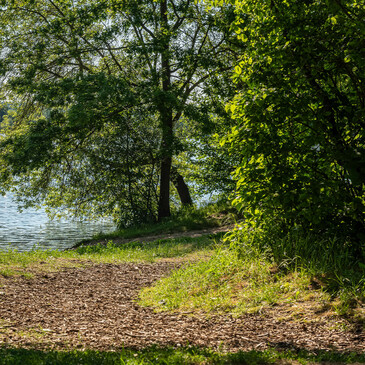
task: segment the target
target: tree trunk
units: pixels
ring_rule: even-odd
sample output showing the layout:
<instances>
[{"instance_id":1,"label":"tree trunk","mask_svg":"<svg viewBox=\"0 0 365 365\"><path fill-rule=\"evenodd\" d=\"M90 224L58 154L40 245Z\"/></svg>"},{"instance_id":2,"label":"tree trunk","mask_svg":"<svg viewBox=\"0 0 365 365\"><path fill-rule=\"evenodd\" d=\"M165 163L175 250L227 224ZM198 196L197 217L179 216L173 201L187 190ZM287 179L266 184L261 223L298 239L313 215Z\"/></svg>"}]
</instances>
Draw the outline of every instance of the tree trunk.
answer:
<instances>
[{"instance_id":1,"label":"tree trunk","mask_svg":"<svg viewBox=\"0 0 365 365\"><path fill-rule=\"evenodd\" d=\"M171 157L164 157L161 162L160 181L159 203L158 208L158 221L161 221L162 219L171 215L170 208L170 179L171 161Z\"/></svg>"},{"instance_id":2,"label":"tree trunk","mask_svg":"<svg viewBox=\"0 0 365 365\"><path fill-rule=\"evenodd\" d=\"M189 188L185 182L183 177L174 166L171 166L171 180L173 183L178 192L182 206L192 206L193 204L189 190Z\"/></svg>"},{"instance_id":3,"label":"tree trunk","mask_svg":"<svg viewBox=\"0 0 365 365\"><path fill-rule=\"evenodd\" d=\"M160 220L171 215L170 208L170 177L172 157L173 129L173 121L172 108L168 99L168 92L170 91L171 81L171 75L169 55L169 36L167 10L167 0L162 0L160 4L160 10L162 34L161 68L162 82L162 89L163 93L162 98L159 102L159 110L161 121L162 134L161 153L160 189L158 212L158 220Z\"/></svg>"}]
</instances>

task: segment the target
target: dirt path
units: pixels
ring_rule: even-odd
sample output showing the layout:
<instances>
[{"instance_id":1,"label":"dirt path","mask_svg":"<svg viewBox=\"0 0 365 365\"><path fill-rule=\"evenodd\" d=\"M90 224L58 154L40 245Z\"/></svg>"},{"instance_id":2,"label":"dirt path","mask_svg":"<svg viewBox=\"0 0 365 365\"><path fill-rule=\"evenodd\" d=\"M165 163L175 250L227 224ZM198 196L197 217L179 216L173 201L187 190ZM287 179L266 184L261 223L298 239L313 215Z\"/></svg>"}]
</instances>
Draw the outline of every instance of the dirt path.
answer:
<instances>
[{"instance_id":1,"label":"dirt path","mask_svg":"<svg viewBox=\"0 0 365 365\"><path fill-rule=\"evenodd\" d=\"M229 316L214 316L208 319L203 316L195 317L186 314L170 313L154 313L152 309L140 307L135 301L138 291L171 271L175 266L170 262L159 262L151 264L100 264L80 269L73 268L54 273L40 274L32 279L6 279L4 287L0 288L0 342L22 347L85 348L104 350L120 349L124 347L142 348L153 344L181 346L189 344L233 351L254 349L259 350L272 346L279 348L315 350L320 349L363 352L365 348L365 339L363 334L345 330L338 320L327 318L322 320L305 322L292 319L284 320L285 308L276 307L264 313L233 318Z\"/></svg>"}]
</instances>

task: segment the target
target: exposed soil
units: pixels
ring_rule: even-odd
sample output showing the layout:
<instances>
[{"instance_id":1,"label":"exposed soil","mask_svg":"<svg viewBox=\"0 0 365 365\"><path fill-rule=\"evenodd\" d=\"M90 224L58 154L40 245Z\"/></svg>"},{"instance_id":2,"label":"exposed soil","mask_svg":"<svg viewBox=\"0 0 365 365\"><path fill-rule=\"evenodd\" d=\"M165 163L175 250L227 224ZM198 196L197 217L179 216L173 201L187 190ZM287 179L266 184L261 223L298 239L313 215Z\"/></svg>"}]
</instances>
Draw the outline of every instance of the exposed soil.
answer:
<instances>
[{"instance_id":1,"label":"exposed soil","mask_svg":"<svg viewBox=\"0 0 365 365\"><path fill-rule=\"evenodd\" d=\"M56 273L38 274L33 279L19 278L8 278L3 281L4 286L0 288L0 342L13 346L46 348L89 348L103 350L117 350L123 347L143 348L152 344L182 346L189 344L230 351L247 350L253 349L260 350L272 346L279 348L291 349L349 351L363 352L365 348L365 338L362 329L345 328L345 322L334 318L322 317L309 311L301 320L287 317L288 308L278 306L259 314L247 315L236 318L216 315L209 318L203 315L197 316L178 313L156 313L150 308L144 308L135 303L140 288L151 285L157 279L167 274L178 265L170 262L159 262L151 264L99 264L81 268L69 268Z\"/></svg>"}]
</instances>

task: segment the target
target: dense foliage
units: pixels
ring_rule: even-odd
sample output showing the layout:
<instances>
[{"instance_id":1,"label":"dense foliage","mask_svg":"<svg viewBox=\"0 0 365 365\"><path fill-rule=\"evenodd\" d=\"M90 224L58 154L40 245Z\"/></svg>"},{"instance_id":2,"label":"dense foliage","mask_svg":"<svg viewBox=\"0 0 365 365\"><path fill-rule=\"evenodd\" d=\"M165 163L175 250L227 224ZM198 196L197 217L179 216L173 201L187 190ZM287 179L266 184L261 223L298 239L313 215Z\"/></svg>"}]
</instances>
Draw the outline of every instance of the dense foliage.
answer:
<instances>
[{"instance_id":1,"label":"dense foliage","mask_svg":"<svg viewBox=\"0 0 365 365\"><path fill-rule=\"evenodd\" d=\"M233 25L242 45L242 57L235 69L235 82L238 92L228 107L237 124L223 143L229 145L232 154L238 154L241 161L235 172L237 182L236 203L256 225L260 225L266 233L276 231L271 245L280 237L318 235L322 238L338 236L341 243L335 250L349 249L358 258L363 256L365 237L365 85L364 2L355 0L339 1L310 0L301 2L289 1L235 1L237 19Z\"/></svg>"}]
</instances>

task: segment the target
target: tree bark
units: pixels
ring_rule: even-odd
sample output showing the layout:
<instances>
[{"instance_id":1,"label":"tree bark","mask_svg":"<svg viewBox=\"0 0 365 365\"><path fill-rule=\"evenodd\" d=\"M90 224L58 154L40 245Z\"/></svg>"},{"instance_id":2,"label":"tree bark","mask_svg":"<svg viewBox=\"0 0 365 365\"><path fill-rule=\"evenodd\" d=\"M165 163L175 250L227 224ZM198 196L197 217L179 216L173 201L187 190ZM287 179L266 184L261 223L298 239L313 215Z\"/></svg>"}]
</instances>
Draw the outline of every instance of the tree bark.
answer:
<instances>
[{"instance_id":1,"label":"tree bark","mask_svg":"<svg viewBox=\"0 0 365 365\"><path fill-rule=\"evenodd\" d=\"M167 10L167 0L162 0L160 4L160 10L162 38L161 65L162 89L163 93L162 98L159 102L159 110L161 121L162 134L161 153L160 189L158 211L158 221L161 221L162 219L171 215L170 208L170 178L172 158L173 130L173 121L172 108L168 99L168 92L170 91L171 83L171 76L169 52L169 36Z\"/></svg>"},{"instance_id":2,"label":"tree bark","mask_svg":"<svg viewBox=\"0 0 365 365\"><path fill-rule=\"evenodd\" d=\"M171 215L170 208L170 178L171 162L171 158L167 157L162 159L161 165L160 178L160 191L159 195L158 216L158 221L161 221L162 219Z\"/></svg>"},{"instance_id":3,"label":"tree bark","mask_svg":"<svg viewBox=\"0 0 365 365\"><path fill-rule=\"evenodd\" d=\"M176 167L172 166L171 167L171 180L173 183L178 192L182 206L192 206L193 202L190 193L189 188L185 182L183 177L178 171Z\"/></svg>"}]
</instances>

